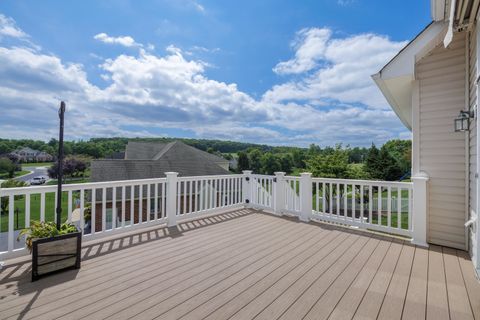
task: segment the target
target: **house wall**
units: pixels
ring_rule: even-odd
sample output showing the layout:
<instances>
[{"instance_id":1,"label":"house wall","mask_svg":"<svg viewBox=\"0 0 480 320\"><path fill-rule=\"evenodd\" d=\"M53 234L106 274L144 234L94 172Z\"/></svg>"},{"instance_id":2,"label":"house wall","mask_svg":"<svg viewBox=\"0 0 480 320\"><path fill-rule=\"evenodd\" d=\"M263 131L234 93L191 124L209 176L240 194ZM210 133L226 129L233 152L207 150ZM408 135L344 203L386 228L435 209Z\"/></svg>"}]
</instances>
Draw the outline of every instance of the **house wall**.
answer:
<instances>
[{"instance_id":1,"label":"house wall","mask_svg":"<svg viewBox=\"0 0 480 320\"><path fill-rule=\"evenodd\" d=\"M427 236L428 242L463 249L467 249L467 244L464 226L467 206L466 167L466 133L454 133L453 120L465 107L466 99L465 91L466 79L466 60L465 43L466 33L455 33L453 41L446 50L441 43L426 56L416 63L415 70L419 88L419 157L418 162L419 170L427 173L430 178L428 200L428 223Z\"/></svg>"},{"instance_id":2,"label":"house wall","mask_svg":"<svg viewBox=\"0 0 480 320\"><path fill-rule=\"evenodd\" d=\"M475 118L470 121L469 142L469 218L476 215L477 207L477 181L478 179L476 175L477 169L477 119ZM476 25L468 34L469 64L469 75L468 79L469 83L469 109L476 112L477 98L477 88L476 81L478 72L477 71L477 36ZM469 242L469 251L472 257L472 260L475 264L476 259L477 245L476 228L469 228L468 238Z\"/></svg>"}]
</instances>

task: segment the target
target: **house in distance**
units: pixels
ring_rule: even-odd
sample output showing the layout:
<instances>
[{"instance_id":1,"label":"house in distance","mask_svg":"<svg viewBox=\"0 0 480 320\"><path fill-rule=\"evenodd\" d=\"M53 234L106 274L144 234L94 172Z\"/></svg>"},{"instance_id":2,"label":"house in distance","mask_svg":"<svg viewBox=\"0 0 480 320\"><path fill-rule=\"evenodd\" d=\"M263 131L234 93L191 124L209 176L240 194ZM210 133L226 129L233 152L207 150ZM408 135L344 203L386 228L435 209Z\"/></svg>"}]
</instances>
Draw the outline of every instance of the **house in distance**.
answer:
<instances>
[{"instance_id":1,"label":"house in distance","mask_svg":"<svg viewBox=\"0 0 480 320\"><path fill-rule=\"evenodd\" d=\"M91 182L119 181L158 178L164 178L166 172L177 172L179 177L194 176L225 175L229 174L229 161L220 157L195 148L180 141L174 141L169 143L129 142L124 153L117 153L110 159L93 160L91 164ZM128 223L133 219L136 224L140 221L146 221L151 214L156 211L164 214L165 209L164 196L166 191L164 185L158 185L156 191L161 197L160 201L154 202L153 188L148 189L146 184L141 188L137 187L127 187L123 190L113 190L118 188L97 189L91 196L96 197L90 200L96 205L89 209L91 212L85 229L92 228L97 232L105 228L110 228L115 220L115 224ZM192 194L192 207L201 198L213 199L213 195L218 198L218 186L207 183L192 187L188 192L180 191L178 201L181 207L184 203L183 198ZM125 195L125 212L121 212L121 197L123 191ZM150 203L146 200L138 201L141 194L146 195L150 191ZM106 213L106 220L102 221L101 216L104 209ZM106 206L102 207L102 198L106 198ZM133 197L133 203L129 200Z\"/></svg>"}]
</instances>

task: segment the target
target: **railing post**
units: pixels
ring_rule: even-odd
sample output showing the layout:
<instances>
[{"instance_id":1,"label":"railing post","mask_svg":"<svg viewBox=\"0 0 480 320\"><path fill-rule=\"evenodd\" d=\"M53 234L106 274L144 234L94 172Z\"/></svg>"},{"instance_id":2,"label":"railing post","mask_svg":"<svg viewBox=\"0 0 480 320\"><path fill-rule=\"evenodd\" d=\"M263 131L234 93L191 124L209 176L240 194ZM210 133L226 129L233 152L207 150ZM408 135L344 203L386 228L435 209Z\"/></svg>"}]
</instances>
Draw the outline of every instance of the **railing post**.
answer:
<instances>
[{"instance_id":1,"label":"railing post","mask_svg":"<svg viewBox=\"0 0 480 320\"><path fill-rule=\"evenodd\" d=\"M277 215L282 215L285 208L285 172L275 172L275 178L276 180L274 186L275 184L274 191L274 213Z\"/></svg>"},{"instance_id":2,"label":"railing post","mask_svg":"<svg viewBox=\"0 0 480 320\"><path fill-rule=\"evenodd\" d=\"M248 170L244 170L243 173L243 182L242 187L243 202L247 208L251 208L252 206L251 197L252 193L251 191L252 171Z\"/></svg>"},{"instance_id":3,"label":"railing post","mask_svg":"<svg viewBox=\"0 0 480 320\"><path fill-rule=\"evenodd\" d=\"M429 179L428 174L421 172L412 177L413 185L413 198L412 221L412 227L413 231L412 238L412 244L427 247L427 232L428 196L427 183Z\"/></svg>"},{"instance_id":4,"label":"railing post","mask_svg":"<svg viewBox=\"0 0 480 320\"><path fill-rule=\"evenodd\" d=\"M165 174L167 179L166 186L167 184L166 205L167 226L170 227L176 226L176 219L177 219L176 215L177 207L176 209L177 199L177 192L178 172L166 172Z\"/></svg>"},{"instance_id":5,"label":"railing post","mask_svg":"<svg viewBox=\"0 0 480 320\"><path fill-rule=\"evenodd\" d=\"M301 210L299 219L304 222L308 222L312 214L312 201L313 197L312 188L312 180L311 173L301 173L300 182L300 210Z\"/></svg>"}]
</instances>

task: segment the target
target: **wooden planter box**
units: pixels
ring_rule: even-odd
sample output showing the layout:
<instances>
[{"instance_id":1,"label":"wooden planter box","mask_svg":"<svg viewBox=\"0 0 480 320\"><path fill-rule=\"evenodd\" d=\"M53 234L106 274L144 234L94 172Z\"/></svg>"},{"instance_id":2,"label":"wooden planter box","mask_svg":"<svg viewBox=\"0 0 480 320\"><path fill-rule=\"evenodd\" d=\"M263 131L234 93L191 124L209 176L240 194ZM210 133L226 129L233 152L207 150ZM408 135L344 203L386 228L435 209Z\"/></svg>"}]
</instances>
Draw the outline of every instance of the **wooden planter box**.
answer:
<instances>
[{"instance_id":1,"label":"wooden planter box","mask_svg":"<svg viewBox=\"0 0 480 320\"><path fill-rule=\"evenodd\" d=\"M80 267L82 231L53 237L37 239L32 242L32 282L46 275L69 269L79 269Z\"/></svg>"}]
</instances>

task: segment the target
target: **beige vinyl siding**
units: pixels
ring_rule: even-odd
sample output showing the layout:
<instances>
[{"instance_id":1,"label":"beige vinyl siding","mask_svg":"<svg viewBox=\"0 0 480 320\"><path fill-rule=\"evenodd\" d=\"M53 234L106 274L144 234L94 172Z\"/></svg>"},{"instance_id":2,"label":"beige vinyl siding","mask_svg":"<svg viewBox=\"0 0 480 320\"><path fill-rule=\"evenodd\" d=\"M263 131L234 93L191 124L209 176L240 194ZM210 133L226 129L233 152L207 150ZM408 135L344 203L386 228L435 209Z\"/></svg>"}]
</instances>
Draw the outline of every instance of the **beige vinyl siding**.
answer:
<instances>
[{"instance_id":1,"label":"beige vinyl siding","mask_svg":"<svg viewBox=\"0 0 480 320\"><path fill-rule=\"evenodd\" d=\"M476 119L474 118L470 123L469 148L470 157L469 158L469 212L470 216L476 214L476 203L477 199L476 188L476 183L477 149L476 151L477 141ZM469 40L469 104L470 110L474 110L476 108L477 98L477 88L476 84L477 74L477 47L476 40L477 36L475 26L470 33L468 38ZM472 232L472 228L470 228L469 237L470 242L469 247L470 254L473 255L476 251L475 249L477 245L476 240L476 235Z\"/></svg>"},{"instance_id":2,"label":"beige vinyl siding","mask_svg":"<svg viewBox=\"0 0 480 320\"><path fill-rule=\"evenodd\" d=\"M465 59L465 33L457 34L449 48L445 49L442 43L428 55L419 61L416 66L416 76L419 81L420 115L420 132L419 136L420 148L419 169L428 173L430 177L428 207L428 242L462 249L466 249L465 229L463 225L465 221L466 197L466 150L464 133L455 133L453 127L453 120L465 106Z\"/></svg>"}]
</instances>

